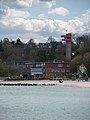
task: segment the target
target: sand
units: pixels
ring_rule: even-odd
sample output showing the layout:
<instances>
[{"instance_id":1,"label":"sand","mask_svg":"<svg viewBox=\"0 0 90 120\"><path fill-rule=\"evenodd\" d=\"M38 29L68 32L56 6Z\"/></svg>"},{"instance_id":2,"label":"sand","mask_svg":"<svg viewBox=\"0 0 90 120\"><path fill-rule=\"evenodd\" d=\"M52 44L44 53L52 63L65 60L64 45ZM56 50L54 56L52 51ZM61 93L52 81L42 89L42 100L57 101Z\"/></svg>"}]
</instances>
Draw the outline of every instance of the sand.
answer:
<instances>
[{"instance_id":1,"label":"sand","mask_svg":"<svg viewBox=\"0 0 90 120\"><path fill-rule=\"evenodd\" d=\"M87 88L90 88L90 81L89 83L90 79L89 78L89 81L79 81L78 83L78 80L72 81L73 80L63 81L63 83L59 83L59 81L45 80L31 80L17 81L6 81L0 80L0 85L5 85L5 84L9 85L7 84L12 85L21 85L19 84L24 85L30 85L35 86L33 85L40 86L38 85L43 86L53 86L51 85L55 86L54 85L60 86L73 87Z\"/></svg>"}]
</instances>

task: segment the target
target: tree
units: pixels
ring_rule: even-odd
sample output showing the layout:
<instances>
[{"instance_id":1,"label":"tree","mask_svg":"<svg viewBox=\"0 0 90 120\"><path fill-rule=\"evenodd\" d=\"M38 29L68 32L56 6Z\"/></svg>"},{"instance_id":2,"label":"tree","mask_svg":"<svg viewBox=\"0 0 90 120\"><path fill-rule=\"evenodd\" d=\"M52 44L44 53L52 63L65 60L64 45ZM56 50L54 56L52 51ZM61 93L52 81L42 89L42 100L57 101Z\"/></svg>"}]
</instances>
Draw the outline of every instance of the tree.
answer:
<instances>
[{"instance_id":1,"label":"tree","mask_svg":"<svg viewBox=\"0 0 90 120\"><path fill-rule=\"evenodd\" d=\"M76 72L77 71L79 66L80 66L83 61L82 60L82 56L81 55L74 57L72 60L72 66L73 70L71 71Z\"/></svg>"},{"instance_id":2,"label":"tree","mask_svg":"<svg viewBox=\"0 0 90 120\"><path fill-rule=\"evenodd\" d=\"M22 43L20 38L18 38L16 42L16 47L22 47L20 48L24 47L24 44Z\"/></svg>"},{"instance_id":3,"label":"tree","mask_svg":"<svg viewBox=\"0 0 90 120\"><path fill-rule=\"evenodd\" d=\"M0 42L0 52L4 51L3 50L2 43L3 45L2 39Z\"/></svg>"},{"instance_id":4,"label":"tree","mask_svg":"<svg viewBox=\"0 0 90 120\"><path fill-rule=\"evenodd\" d=\"M50 35L47 42L50 42L48 43L53 42L56 40L51 36Z\"/></svg>"},{"instance_id":5,"label":"tree","mask_svg":"<svg viewBox=\"0 0 90 120\"><path fill-rule=\"evenodd\" d=\"M89 77L90 75L90 52L86 52L88 53L85 53L83 57L85 66L86 66Z\"/></svg>"},{"instance_id":6,"label":"tree","mask_svg":"<svg viewBox=\"0 0 90 120\"><path fill-rule=\"evenodd\" d=\"M9 43L9 40L5 39L4 40L2 44L3 51L1 55L2 59L5 60L13 53L12 45L10 41Z\"/></svg>"},{"instance_id":7,"label":"tree","mask_svg":"<svg viewBox=\"0 0 90 120\"><path fill-rule=\"evenodd\" d=\"M42 48L38 48L36 55L36 57L35 61L40 62L42 61L43 62L47 61L47 51L46 50Z\"/></svg>"}]
</instances>

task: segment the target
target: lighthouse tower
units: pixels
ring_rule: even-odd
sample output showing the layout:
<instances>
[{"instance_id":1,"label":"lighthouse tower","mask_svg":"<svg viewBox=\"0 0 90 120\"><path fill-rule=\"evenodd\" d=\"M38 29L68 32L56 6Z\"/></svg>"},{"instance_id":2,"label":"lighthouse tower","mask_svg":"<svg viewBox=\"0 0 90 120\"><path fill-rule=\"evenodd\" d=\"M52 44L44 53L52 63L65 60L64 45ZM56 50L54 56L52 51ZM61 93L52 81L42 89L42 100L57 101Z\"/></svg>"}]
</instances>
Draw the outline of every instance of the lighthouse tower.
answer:
<instances>
[{"instance_id":1,"label":"lighthouse tower","mask_svg":"<svg viewBox=\"0 0 90 120\"><path fill-rule=\"evenodd\" d=\"M73 34L69 33L65 35L60 36L64 38L64 39L61 40L66 41L66 60L72 61L71 60L71 45L72 39L72 35Z\"/></svg>"}]
</instances>

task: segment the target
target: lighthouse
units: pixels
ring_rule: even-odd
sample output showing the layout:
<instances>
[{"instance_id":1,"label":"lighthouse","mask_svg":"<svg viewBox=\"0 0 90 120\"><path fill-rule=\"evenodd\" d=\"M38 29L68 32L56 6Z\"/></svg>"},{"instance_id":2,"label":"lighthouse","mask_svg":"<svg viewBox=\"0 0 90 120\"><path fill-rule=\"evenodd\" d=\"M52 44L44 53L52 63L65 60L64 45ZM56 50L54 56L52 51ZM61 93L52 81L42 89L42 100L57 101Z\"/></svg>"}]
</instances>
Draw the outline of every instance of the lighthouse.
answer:
<instances>
[{"instance_id":1,"label":"lighthouse","mask_svg":"<svg viewBox=\"0 0 90 120\"><path fill-rule=\"evenodd\" d=\"M71 45L72 39L72 35L73 34L69 33L65 35L60 36L64 38L63 40L62 38L62 41L66 41L66 60L71 61Z\"/></svg>"}]
</instances>

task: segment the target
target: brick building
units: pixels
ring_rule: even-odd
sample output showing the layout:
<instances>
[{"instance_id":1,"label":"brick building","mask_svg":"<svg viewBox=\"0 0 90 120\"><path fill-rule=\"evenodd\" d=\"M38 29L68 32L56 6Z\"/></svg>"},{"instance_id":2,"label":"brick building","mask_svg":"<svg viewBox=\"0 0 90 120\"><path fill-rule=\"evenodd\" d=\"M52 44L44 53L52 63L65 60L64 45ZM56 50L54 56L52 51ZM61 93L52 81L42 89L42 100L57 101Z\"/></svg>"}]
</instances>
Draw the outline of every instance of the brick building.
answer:
<instances>
[{"instance_id":1,"label":"brick building","mask_svg":"<svg viewBox=\"0 0 90 120\"><path fill-rule=\"evenodd\" d=\"M35 62L37 63L25 63L27 69L27 73L31 76L35 77L33 78L38 77L61 77L62 76L71 74L72 70L71 67L71 63L69 62L44 62L46 63L42 62L37 62L39 63Z\"/></svg>"},{"instance_id":2,"label":"brick building","mask_svg":"<svg viewBox=\"0 0 90 120\"><path fill-rule=\"evenodd\" d=\"M71 73L71 63L67 62L53 62L55 63L51 62L49 63L45 63L45 76L56 77L60 77Z\"/></svg>"}]
</instances>

